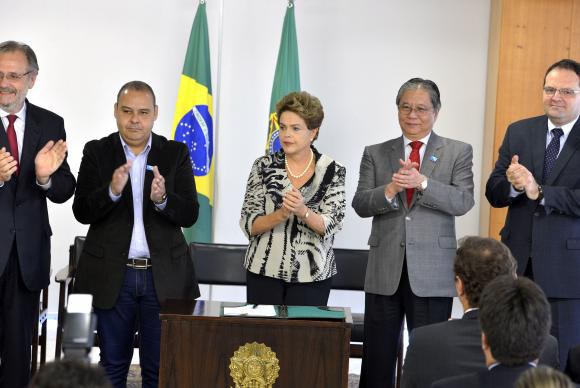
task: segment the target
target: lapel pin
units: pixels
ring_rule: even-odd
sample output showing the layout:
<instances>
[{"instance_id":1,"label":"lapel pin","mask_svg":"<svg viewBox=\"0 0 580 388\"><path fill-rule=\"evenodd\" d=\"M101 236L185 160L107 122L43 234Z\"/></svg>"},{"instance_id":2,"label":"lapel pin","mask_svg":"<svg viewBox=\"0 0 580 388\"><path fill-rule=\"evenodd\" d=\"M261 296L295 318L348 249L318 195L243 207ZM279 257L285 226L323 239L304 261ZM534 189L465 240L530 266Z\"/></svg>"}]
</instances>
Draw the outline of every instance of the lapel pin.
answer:
<instances>
[{"instance_id":1,"label":"lapel pin","mask_svg":"<svg viewBox=\"0 0 580 388\"><path fill-rule=\"evenodd\" d=\"M431 155L429 158L430 161L435 162L439 159L434 155Z\"/></svg>"}]
</instances>

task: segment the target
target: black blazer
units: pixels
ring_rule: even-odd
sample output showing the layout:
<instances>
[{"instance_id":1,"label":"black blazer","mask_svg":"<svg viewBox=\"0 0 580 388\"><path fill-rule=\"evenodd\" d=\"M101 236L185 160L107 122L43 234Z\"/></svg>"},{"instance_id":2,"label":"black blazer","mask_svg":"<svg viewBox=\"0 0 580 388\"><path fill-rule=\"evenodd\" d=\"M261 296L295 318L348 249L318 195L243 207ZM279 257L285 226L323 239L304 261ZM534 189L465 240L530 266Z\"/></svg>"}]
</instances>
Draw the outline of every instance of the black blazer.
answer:
<instances>
[{"instance_id":1,"label":"black blazer","mask_svg":"<svg viewBox=\"0 0 580 388\"><path fill-rule=\"evenodd\" d=\"M522 373L533 367L529 364L511 367L505 366L500 364L490 370L486 370L476 373L460 376L452 377L440 380L431 385L432 388L512 388L514 384Z\"/></svg>"},{"instance_id":2,"label":"black blazer","mask_svg":"<svg viewBox=\"0 0 580 388\"><path fill-rule=\"evenodd\" d=\"M543 164L546 145L547 125L547 116L541 116L515 122L509 126L499 152L499 157L486 186L486 196L493 207L509 207L504 228L500 231L501 239L511 250L518 262L518 274L524 271L528 258L532 258L534 279L541 287L549 298L580 298L580 262L578 258L580 253L580 119L573 127L560 153L549 177L543 178ZM514 154L519 155L519 163L524 165L534 176L537 182L542 185L546 205L540 206L538 202L529 200L524 193L514 198L509 197L511 184L507 181L505 173Z\"/></svg>"},{"instance_id":3,"label":"black blazer","mask_svg":"<svg viewBox=\"0 0 580 388\"><path fill-rule=\"evenodd\" d=\"M570 377L572 381L576 383L580 383L580 344L570 348L566 365L565 373Z\"/></svg>"},{"instance_id":4,"label":"black blazer","mask_svg":"<svg viewBox=\"0 0 580 388\"><path fill-rule=\"evenodd\" d=\"M34 161L38 151L44 147L48 141L66 140L66 136L63 119L54 113L26 102L26 116L23 145L21 158L19 176L14 176L0 188L0 275L2 275L8 261L11 249L15 239L20 269L24 283L30 291L39 291L50 283L50 241L52 233L49 221L46 198L55 203L63 203L73 195L76 182L65 159L57 171L51 176L52 186L46 191L36 185ZM0 123L0 148L5 147L10 150L5 128Z\"/></svg>"},{"instance_id":5,"label":"black blazer","mask_svg":"<svg viewBox=\"0 0 580 388\"><path fill-rule=\"evenodd\" d=\"M76 292L93 294L93 306L104 309L112 308L116 301L125 273L133 227L133 206L131 180L127 183L118 202L113 202L109 196L109 187L114 170L127 162L119 135L116 131L107 137L87 143L84 149L73 206L74 215L79 222L90 225L78 265L75 286ZM146 164L158 166L160 173L164 176L167 195L167 207L159 212L149 198L153 173L146 171L143 193L143 220L151 258L154 282L159 302L172 298L193 299L199 297L199 290L187 244L180 228L192 226L197 219L199 208L189 153L185 145L152 133L151 149Z\"/></svg>"},{"instance_id":6,"label":"black blazer","mask_svg":"<svg viewBox=\"0 0 580 388\"><path fill-rule=\"evenodd\" d=\"M405 361L403 365L402 388L416 388L429 387L431 383L444 378L487 370L485 359L481 346L481 330L478 318L479 310L473 310L464 314L463 318L420 327L413 330L410 335ZM555 368L559 368L558 347L557 341L553 336L549 336L541 355L539 363Z\"/></svg>"}]
</instances>

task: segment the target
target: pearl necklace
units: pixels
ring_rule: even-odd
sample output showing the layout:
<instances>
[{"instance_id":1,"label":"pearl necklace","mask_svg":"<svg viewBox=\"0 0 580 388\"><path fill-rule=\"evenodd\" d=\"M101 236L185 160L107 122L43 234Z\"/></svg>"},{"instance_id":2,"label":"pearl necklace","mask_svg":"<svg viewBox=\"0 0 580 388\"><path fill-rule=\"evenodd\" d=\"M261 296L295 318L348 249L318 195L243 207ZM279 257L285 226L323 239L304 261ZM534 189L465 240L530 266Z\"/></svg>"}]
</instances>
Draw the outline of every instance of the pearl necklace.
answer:
<instances>
[{"instance_id":1,"label":"pearl necklace","mask_svg":"<svg viewBox=\"0 0 580 388\"><path fill-rule=\"evenodd\" d=\"M291 170L288 163L286 156L285 157L285 166L289 174L292 178L298 179L302 177L306 174L310 167L312 163L314 158L314 154L312 150L311 151L311 156L308 164L302 173L295 175Z\"/></svg>"}]
</instances>

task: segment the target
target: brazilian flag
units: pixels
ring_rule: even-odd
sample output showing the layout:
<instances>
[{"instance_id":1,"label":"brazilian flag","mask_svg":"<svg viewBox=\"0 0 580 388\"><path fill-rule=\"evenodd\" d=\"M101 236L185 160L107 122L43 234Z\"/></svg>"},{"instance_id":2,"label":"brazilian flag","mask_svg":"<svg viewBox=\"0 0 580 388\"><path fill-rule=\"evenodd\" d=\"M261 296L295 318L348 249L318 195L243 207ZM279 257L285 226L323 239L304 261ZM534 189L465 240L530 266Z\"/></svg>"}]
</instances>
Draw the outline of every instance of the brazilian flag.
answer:
<instances>
[{"instance_id":1,"label":"brazilian flag","mask_svg":"<svg viewBox=\"0 0 580 388\"><path fill-rule=\"evenodd\" d=\"M279 150L281 147L279 136L279 124L277 115L275 109L276 103L283 97L289 93L295 91L300 91L300 85L299 62L294 10L294 1L290 0L286 12L284 20L281 41L279 49L274 79L271 97L269 115L269 124L268 135L266 145L266 153L273 153Z\"/></svg>"},{"instance_id":2,"label":"brazilian flag","mask_svg":"<svg viewBox=\"0 0 580 388\"><path fill-rule=\"evenodd\" d=\"M214 193L214 139L212 111L213 112L208 31L205 1L201 1L196 12L190 36L180 83L173 124L174 132L173 136L174 140L184 143L188 147L193 168L200 207L199 218L194 226L183 231L188 242L212 242L212 213Z\"/></svg>"}]
</instances>

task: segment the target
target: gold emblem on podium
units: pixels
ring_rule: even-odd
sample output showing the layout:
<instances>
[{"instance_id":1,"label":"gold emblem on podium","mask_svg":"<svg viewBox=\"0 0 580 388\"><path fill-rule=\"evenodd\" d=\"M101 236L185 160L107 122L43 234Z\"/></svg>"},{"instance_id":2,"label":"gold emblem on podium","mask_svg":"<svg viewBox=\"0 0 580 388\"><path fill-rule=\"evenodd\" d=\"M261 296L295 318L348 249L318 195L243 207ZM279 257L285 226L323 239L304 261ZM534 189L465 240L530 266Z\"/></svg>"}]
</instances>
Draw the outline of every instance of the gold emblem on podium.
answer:
<instances>
[{"instance_id":1,"label":"gold emblem on podium","mask_svg":"<svg viewBox=\"0 0 580 388\"><path fill-rule=\"evenodd\" d=\"M271 388L278 377L280 368L276 353L264 344L253 342L239 347L230 360L230 373L236 388Z\"/></svg>"}]
</instances>

